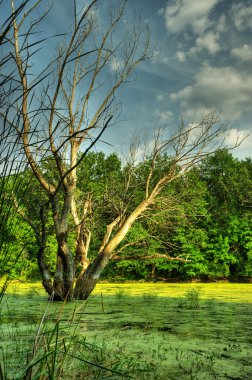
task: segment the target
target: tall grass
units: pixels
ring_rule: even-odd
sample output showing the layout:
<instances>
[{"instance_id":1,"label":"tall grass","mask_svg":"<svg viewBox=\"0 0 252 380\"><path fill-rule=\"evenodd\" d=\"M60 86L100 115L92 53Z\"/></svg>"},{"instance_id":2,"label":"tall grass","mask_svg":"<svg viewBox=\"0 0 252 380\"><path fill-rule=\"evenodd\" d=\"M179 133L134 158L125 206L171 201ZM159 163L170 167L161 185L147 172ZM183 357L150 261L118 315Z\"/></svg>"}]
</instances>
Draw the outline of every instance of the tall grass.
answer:
<instances>
[{"instance_id":1,"label":"tall grass","mask_svg":"<svg viewBox=\"0 0 252 380\"><path fill-rule=\"evenodd\" d=\"M0 317L3 323L0 332L1 347L0 352L0 380L64 379L129 379L133 377L128 374L129 363L126 357L114 357L109 351L100 346L94 341L88 342L81 328L87 302L75 305L72 312L66 318L64 310L67 304L61 303L59 311L50 300L46 303L38 294L24 296L14 293L5 295L2 311ZM26 309L31 302L38 304L40 301L46 306L39 321ZM14 311L16 305L20 305L19 310Z\"/></svg>"}]
</instances>

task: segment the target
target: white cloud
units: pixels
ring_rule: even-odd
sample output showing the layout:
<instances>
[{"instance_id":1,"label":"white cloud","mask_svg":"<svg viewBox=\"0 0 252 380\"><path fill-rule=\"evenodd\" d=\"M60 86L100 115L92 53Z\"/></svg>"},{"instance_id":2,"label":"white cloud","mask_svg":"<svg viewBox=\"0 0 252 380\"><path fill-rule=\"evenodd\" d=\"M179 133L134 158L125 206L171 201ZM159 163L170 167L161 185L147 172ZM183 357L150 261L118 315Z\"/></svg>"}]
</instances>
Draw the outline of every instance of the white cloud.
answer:
<instances>
[{"instance_id":1,"label":"white cloud","mask_svg":"<svg viewBox=\"0 0 252 380\"><path fill-rule=\"evenodd\" d=\"M195 33L199 35L204 33L206 29L212 26L212 22L210 21L208 17L202 17L198 19L197 19L194 21L193 22L192 27Z\"/></svg>"},{"instance_id":2,"label":"white cloud","mask_svg":"<svg viewBox=\"0 0 252 380\"><path fill-rule=\"evenodd\" d=\"M200 120L197 122L189 123L187 129L189 133L188 136L188 144L193 144L201 137L205 126L201 124L201 120Z\"/></svg>"},{"instance_id":3,"label":"white cloud","mask_svg":"<svg viewBox=\"0 0 252 380\"><path fill-rule=\"evenodd\" d=\"M196 48L197 46L198 50L202 50L204 49L208 50L210 54L214 54L218 52L220 50L220 46L218 42L219 35L216 33L210 32L208 32L202 36L198 37L196 40Z\"/></svg>"},{"instance_id":4,"label":"white cloud","mask_svg":"<svg viewBox=\"0 0 252 380\"><path fill-rule=\"evenodd\" d=\"M167 64L170 60L171 59L167 56L163 56L162 58L161 56L160 62L164 64Z\"/></svg>"},{"instance_id":5,"label":"white cloud","mask_svg":"<svg viewBox=\"0 0 252 380\"><path fill-rule=\"evenodd\" d=\"M180 62L184 62L185 61L187 56L191 57L195 57L196 56L204 51L206 51L212 55L214 55L220 51L221 47L218 40L219 40L219 33L215 33L211 31L209 31L202 35L197 38L195 42L195 46L191 47L188 52L179 51L176 53L176 57Z\"/></svg>"},{"instance_id":6,"label":"white cloud","mask_svg":"<svg viewBox=\"0 0 252 380\"><path fill-rule=\"evenodd\" d=\"M232 7L232 11L235 25L238 31L243 31L247 29L251 29L252 31L252 6L244 6L244 3L237 3Z\"/></svg>"},{"instance_id":7,"label":"white cloud","mask_svg":"<svg viewBox=\"0 0 252 380\"><path fill-rule=\"evenodd\" d=\"M238 142L242 142L243 146L245 144L246 146L249 141L245 141L248 139L248 131L242 130L240 130L236 128L231 128L228 132L228 133L225 139L225 144L230 148L235 146ZM251 141L249 144L250 145Z\"/></svg>"},{"instance_id":8,"label":"white cloud","mask_svg":"<svg viewBox=\"0 0 252 380\"><path fill-rule=\"evenodd\" d=\"M252 63L252 45L250 45L244 44L244 45L240 47L234 48L231 51L231 55L242 62L247 62L251 61Z\"/></svg>"},{"instance_id":9,"label":"white cloud","mask_svg":"<svg viewBox=\"0 0 252 380\"><path fill-rule=\"evenodd\" d=\"M160 124L166 124L172 121L174 114L170 111L164 111L156 110L155 113L157 116Z\"/></svg>"},{"instance_id":10,"label":"white cloud","mask_svg":"<svg viewBox=\"0 0 252 380\"><path fill-rule=\"evenodd\" d=\"M156 13L158 16L162 16L164 14L165 10L164 8L160 8Z\"/></svg>"},{"instance_id":11,"label":"white cloud","mask_svg":"<svg viewBox=\"0 0 252 380\"><path fill-rule=\"evenodd\" d=\"M170 57L165 55L159 50L155 50L152 52L152 56L150 62L153 64L162 64L166 65L170 60Z\"/></svg>"},{"instance_id":12,"label":"white cloud","mask_svg":"<svg viewBox=\"0 0 252 380\"><path fill-rule=\"evenodd\" d=\"M152 54L151 61L152 64L156 64L158 62L160 54L160 51L158 50L154 50Z\"/></svg>"},{"instance_id":13,"label":"white cloud","mask_svg":"<svg viewBox=\"0 0 252 380\"><path fill-rule=\"evenodd\" d=\"M184 31L188 26L192 27L195 32L199 34L205 31L209 26L210 22L208 16L212 9L217 4L218 0L210 0L206 1L198 0L174 0L172 4L167 6L165 10L165 20L167 29L172 32L176 33Z\"/></svg>"},{"instance_id":14,"label":"white cloud","mask_svg":"<svg viewBox=\"0 0 252 380\"><path fill-rule=\"evenodd\" d=\"M203 35L198 37L196 40L196 45L191 48L188 52L189 56L193 56L205 50L206 50L212 55L216 54L220 49L220 45L218 41L219 35L220 34L212 32L208 32Z\"/></svg>"},{"instance_id":15,"label":"white cloud","mask_svg":"<svg viewBox=\"0 0 252 380\"><path fill-rule=\"evenodd\" d=\"M226 16L224 15L222 15L219 19L217 23L216 24L216 28L217 32L224 32L226 29Z\"/></svg>"},{"instance_id":16,"label":"white cloud","mask_svg":"<svg viewBox=\"0 0 252 380\"><path fill-rule=\"evenodd\" d=\"M176 59L177 58L179 62L185 62L186 60L186 56L185 52L181 51L177 51L176 55Z\"/></svg>"},{"instance_id":17,"label":"white cloud","mask_svg":"<svg viewBox=\"0 0 252 380\"><path fill-rule=\"evenodd\" d=\"M162 101L164 100L164 95L160 94L157 94L156 97L157 101L161 102Z\"/></svg>"},{"instance_id":18,"label":"white cloud","mask_svg":"<svg viewBox=\"0 0 252 380\"><path fill-rule=\"evenodd\" d=\"M198 109L204 107L216 109L221 111L224 118L231 120L236 120L240 117L242 113L251 111L252 85L252 76L238 70L229 66L218 68L205 64L198 73L195 78L195 83L182 89L179 92L171 94L171 99L174 101L180 101L182 108L187 111L194 112Z\"/></svg>"},{"instance_id":19,"label":"white cloud","mask_svg":"<svg viewBox=\"0 0 252 380\"><path fill-rule=\"evenodd\" d=\"M173 4L166 6L165 15L166 26L168 30L174 33L180 32L184 32L183 37L191 39L188 28L191 28L194 32L196 36L195 41L195 45L193 46L186 52L181 49L177 50L175 57L180 62L185 62L187 57L193 57L200 53L205 52L214 55L220 51L221 47L219 42L220 32L224 32L226 27L226 19L224 14L215 20L209 20L210 14L214 7L220 0L211 0L207 1L197 0L173 0Z\"/></svg>"},{"instance_id":20,"label":"white cloud","mask_svg":"<svg viewBox=\"0 0 252 380\"><path fill-rule=\"evenodd\" d=\"M248 130L244 130L233 128L231 129L230 129L225 141L226 146L230 148L234 147L237 142L237 138L240 143L233 151L235 155L241 159L243 159L247 157L251 157L252 145L252 135Z\"/></svg>"}]
</instances>

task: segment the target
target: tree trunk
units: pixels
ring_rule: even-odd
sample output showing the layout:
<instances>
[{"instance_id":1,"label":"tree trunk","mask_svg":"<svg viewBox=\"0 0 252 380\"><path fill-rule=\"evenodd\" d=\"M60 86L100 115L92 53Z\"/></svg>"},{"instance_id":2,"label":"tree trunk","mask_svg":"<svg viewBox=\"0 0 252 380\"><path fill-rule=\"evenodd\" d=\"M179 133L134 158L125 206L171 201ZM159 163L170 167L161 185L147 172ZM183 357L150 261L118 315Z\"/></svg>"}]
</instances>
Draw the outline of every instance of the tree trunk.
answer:
<instances>
[{"instance_id":1,"label":"tree trunk","mask_svg":"<svg viewBox=\"0 0 252 380\"><path fill-rule=\"evenodd\" d=\"M64 288L65 290L64 281L64 270L63 261L58 252L57 255L56 270L54 276L53 291L52 296L53 300L57 301L61 301L65 299L65 293Z\"/></svg>"},{"instance_id":2,"label":"tree trunk","mask_svg":"<svg viewBox=\"0 0 252 380\"><path fill-rule=\"evenodd\" d=\"M98 255L94 261L85 268L87 261L87 252L91 237L90 233L87 235L84 243L82 234L80 235L77 244L76 260L74 260L67 243L67 220L66 216L69 210L69 205L71 205L71 194L66 194L64 206L60 222L59 223L57 206L53 204L54 217L56 233L58 244L57 261L52 294L53 300L58 301L75 299L82 300L86 300L92 292L98 281L102 272L112 257L115 250L127 234L131 226L135 221L146 209L152 202L152 195L148 199L144 199L128 217L112 238L108 241L114 226L118 223L117 219L113 222L110 225ZM83 269L80 274L73 289L77 266L80 261Z\"/></svg>"},{"instance_id":3,"label":"tree trunk","mask_svg":"<svg viewBox=\"0 0 252 380\"><path fill-rule=\"evenodd\" d=\"M154 281L156 281L156 266L154 263L152 266L151 275L151 279Z\"/></svg>"},{"instance_id":4,"label":"tree trunk","mask_svg":"<svg viewBox=\"0 0 252 380\"><path fill-rule=\"evenodd\" d=\"M45 258L44 254L45 248L42 244L39 248L37 259L38 259L38 264L42 278L42 283L47 293L51 296L53 292L52 275L52 274L49 269L45 262Z\"/></svg>"},{"instance_id":5,"label":"tree trunk","mask_svg":"<svg viewBox=\"0 0 252 380\"><path fill-rule=\"evenodd\" d=\"M82 300L86 300L89 296L96 285L97 281L98 281L103 270L106 266L110 259L109 254L104 251L97 256L97 257L88 267L84 274L80 276L79 277L76 282L76 284L74 292L74 298L77 299Z\"/></svg>"},{"instance_id":6,"label":"tree trunk","mask_svg":"<svg viewBox=\"0 0 252 380\"><path fill-rule=\"evenodd\" d=\"M52 296L53 300L58 301L67 300L71 300L73 295L74 271L74 264L72 255L68 246L65 239L61 239L58 243L58 247L56 267L55 276L54 274L53 292Z\"/></svg>"},{"instance_id":7,"label":"tree trunk","mask_svg":"<svg viewBox=\"0 0 252 380\"><path fill-rule=\"evenodd\" d=\"M131 214L127 218L119 229L112 238L106 245L102 243L102 250L92 264L90 264L84 274L79 276L76 282L74 293L74 299L86 300L94 288L104 268L105 268L112 256L114 251L124 238L128 232L131 226L135 221L146 209L152 202L152 195L149 198L142 201ZM112 231L108 230L108 239ZM109 225L113 228L114 224L113 222ZM114 223L118 223L115 219Z\"/></svg>"}]
</instances>

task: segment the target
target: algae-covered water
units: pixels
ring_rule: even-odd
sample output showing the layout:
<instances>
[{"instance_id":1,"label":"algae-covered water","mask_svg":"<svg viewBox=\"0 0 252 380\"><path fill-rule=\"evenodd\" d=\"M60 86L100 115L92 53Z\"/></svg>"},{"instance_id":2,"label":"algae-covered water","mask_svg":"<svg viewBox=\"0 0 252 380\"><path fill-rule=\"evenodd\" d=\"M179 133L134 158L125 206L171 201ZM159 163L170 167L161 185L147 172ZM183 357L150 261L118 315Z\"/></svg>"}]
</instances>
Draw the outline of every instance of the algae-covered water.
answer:
<instances>
[{"instance_id":1,"label":"algae-covered water","mask_svg":"<svg viewBox=\"0 0 252 380\"><path fill-rule=\"evenodd\" d=\"M94 357L100 363L110 365L118 362L121 369L125 369L128 375L136 379L237 379L252 379L252 284L237 284L221 283L199 284L130 283L120 284L99 284L87 302L59 303L49 305L39 284L22 284L15 282L9 287L1 306L0 344L12 368L8 371L14 379L16 374L21 373L23 362L30 352L39 323L43 314L43 323L51 326L58 319L62 327L61 333L67 335L66 329L74 329L75 336L83 339L92 347L100 347L100 352ZM89 372L85 378L111 378L109 377L96 377ZM82 352L82 356L90 358L89 353ZM120 375L111 375L115 380Z\"/></svg>"}]
</instances>

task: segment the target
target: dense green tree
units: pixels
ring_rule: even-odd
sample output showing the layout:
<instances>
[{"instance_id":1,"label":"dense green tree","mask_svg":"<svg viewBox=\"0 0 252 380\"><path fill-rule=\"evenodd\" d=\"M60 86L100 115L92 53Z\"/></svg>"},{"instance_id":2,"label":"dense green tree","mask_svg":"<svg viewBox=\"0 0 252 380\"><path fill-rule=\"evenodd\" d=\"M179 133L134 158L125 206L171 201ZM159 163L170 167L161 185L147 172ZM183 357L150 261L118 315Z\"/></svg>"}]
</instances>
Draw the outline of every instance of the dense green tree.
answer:
<instances>
[{"instance_id":1,"label":"dense green tree","mask_svg":"<svg viewBox=\"0 0 252 380\"><path fill-rule=\"evenodd\" d=\"M238 277L240 271L236 271L240 267L238 263L242 261L244 266L250 266L249 261L249 252L245 250L243 237L245 230L248 237L250 228L248 222L251 218L252 192L252 167L250 159L242 160L235 159L227 150L220 150L211 157L206 159L200 168L200 173L201 179L207 184L207 200L209 204L211 219L207 226L209 239L211 246L208 252L209 258L212 262L213 272L217 276L219 271L215 271L214 266L218 266L223 268L222 275Z\"/></svg>"},{"instance_id":2,"label":"dense green tree","mask_svg":"<svg viewBox=\"0 0 252 380\"><path fill-rule=\"evenodd\" d=\"M202 164L171 183L157 200L156 205L145 212L145 217L137 220L132 226L124 240L116 249L112 260L103 274L112 279L120 278L137 279L165 279L169 278L188 279L194 278L209 279L226 277L234 280L252 275L252 229L249 186L251 186L251 160L236 160L229 152L222 151L207 159ZM125 189L125 181L129 174L129 167L122 165L116 153L106 156L101 152L89 152L78 169L79 181L77 191L78 201L89 199L92 205L87 216L87 227L92 231L88 260L93 260L96 256L109 222L127 207L130 211L134 209L145 192L144 179L150 160L137 164L132 174L132 188ZM22 264L15 269L30 276L37 274L35 262L35 236L30 233L37 230L41 236L41 217L38 205L44 205L44 224L46 232L46 243L45 252L46 262L51 271L55 271L55 255L57 251L57 242L54 235L53 220L47 200L30 171L26 171L18 176L21 183L20 189L16 191L19 216L15 218L15 224L19 226L19 233L13 235L7 231L5 235L12 258L8 263L8 269L12 265L18 245L26 245L21 257ZM55 170L50 160L46 159L40 164L46 178L53 178ZM157 171L162 172L170 163L170 158L164 155L157 165ZM69 231L69 245L74 249L76 244L74 226L73 222ZM28 184L32 185L33 191L24 195L21 190ZM228 190L228 184L232 184L232 191ZM223 171L225 166L225 177L221 178ZM26 216L26 222L21 218L22 214ZM80 264L77 273L83 269ZM37 227L32 229L32 223Z\"/></svg>"}]
</instances>

